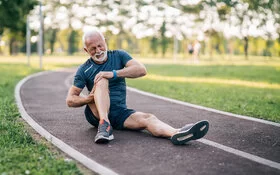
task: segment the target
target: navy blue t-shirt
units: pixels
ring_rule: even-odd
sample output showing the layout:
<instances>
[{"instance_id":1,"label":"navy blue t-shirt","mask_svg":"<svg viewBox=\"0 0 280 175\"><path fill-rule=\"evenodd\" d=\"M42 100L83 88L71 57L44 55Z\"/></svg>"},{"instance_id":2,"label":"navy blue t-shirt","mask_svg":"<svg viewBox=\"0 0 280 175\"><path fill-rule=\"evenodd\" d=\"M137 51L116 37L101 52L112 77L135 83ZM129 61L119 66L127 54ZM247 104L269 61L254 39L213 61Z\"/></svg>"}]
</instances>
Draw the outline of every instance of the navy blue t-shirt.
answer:
<instances>
[{"instance_id":1,"label":"navy blue t-shirt","mask_svg":"<svg viewBox=\"0 0 280 175\"><path fill-rule=\"evenodd\" d=\"M113 50L107 52L107 56L108 58L106 62L102 64L98 64L93 61L91 57L83 64L79 67L74 78L74 86L75 86L82 89L86 86L89 92L90 91L91 91L93 87L94 83L94 79L97 73L101 71L109 71L123 69L128 61L132 59L132 57L126 52L122 50ZM109 79L110 102L111 108L118 107L122 107L126 108L126 85L125 78L121 78L119 77L115 79Z\"/></svg>"}]
</instances>

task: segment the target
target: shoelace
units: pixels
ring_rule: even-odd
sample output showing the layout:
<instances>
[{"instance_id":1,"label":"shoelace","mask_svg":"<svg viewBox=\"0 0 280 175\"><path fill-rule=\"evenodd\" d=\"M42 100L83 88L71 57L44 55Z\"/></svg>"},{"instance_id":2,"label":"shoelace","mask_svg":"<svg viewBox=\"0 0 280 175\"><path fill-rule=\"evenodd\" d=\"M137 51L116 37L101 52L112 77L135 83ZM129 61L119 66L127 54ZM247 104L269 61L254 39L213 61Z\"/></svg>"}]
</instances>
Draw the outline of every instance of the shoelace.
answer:
<instances>
[{"instance_id":1,"label":"shoelace","mask_svg":"<svg viewBox=\"0 0 280 175\"><path fill-rule=\"evenodd\" d=\"M108 124L105 120L104 122L101 126L100 124L98 128L98 133L101 132L107 131L106 130L108 126Z\"/></svg>"}]
</instances>

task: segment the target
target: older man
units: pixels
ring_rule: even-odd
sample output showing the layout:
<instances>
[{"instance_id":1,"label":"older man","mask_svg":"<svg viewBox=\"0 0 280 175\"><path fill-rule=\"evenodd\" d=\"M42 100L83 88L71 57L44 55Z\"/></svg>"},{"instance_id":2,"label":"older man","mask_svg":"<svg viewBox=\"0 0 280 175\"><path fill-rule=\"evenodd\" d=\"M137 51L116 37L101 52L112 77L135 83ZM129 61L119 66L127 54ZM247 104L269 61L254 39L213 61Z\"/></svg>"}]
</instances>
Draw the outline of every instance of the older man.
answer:
<instances>
[{"instance_id":1,"label":"older man","mask_svg":"<svg viewBox=\"0 0 280 175\"><path fill-rule=\"evenodd\" d=\"M86 62L79 67L74 78L74 84L69 90L66 102L69 107L78 107L86 105L85 112L85 116L88 122L99 129L95 137L95 143L106 143L114 138L112 133L113 129L126 129L141 130L145 129L155 136L170 138L171 142L176 145L184 144L189 141L198 139L202 137L207 133L209 125L208 121L200 121L194 124L190 124L178 129L172 127L161 121L155 116L152 114L140 112L127 108L126 103L126 87L125 78L138 78L146 75L146 70L145 66L133 58L126 52L122 50L107 50L107 45L104 36L97 30L90 30L83 35L83 39L84 49L90 57ZM80 97L81 90L86 86L90 93L85 97Z\"/></svg>"}]
</instances>

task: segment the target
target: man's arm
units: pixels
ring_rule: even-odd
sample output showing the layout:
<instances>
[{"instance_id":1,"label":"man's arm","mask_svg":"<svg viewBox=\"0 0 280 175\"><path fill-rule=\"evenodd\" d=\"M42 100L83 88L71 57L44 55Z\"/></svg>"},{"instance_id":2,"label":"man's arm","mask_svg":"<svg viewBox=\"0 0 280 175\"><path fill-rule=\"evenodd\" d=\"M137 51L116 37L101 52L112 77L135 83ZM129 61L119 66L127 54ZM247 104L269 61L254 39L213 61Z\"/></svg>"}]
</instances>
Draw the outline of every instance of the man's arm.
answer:
<instances>
[{"instance_id":1,"label":"man's arm","mask_svg":"<svg viewBox=\"0 0 280 175\"><path fill-rule=\"evenodd\" d=\"M66 104L70 107L79 107L89 103L94 103L94 98L93 93L90 93L87 97L83 97L79 96L82 90L83 89L77 88L79 87L72 86L69 90L66 100Z\"/></svg>"},{"instance_id":2,"label":"man's arm","mask_svg":"<svg viewBox=\"0 0 280 175\"><path fill-rule=\"evenodd\" d=\"M117 77L130 78L136 78L140 77L145 76L147 72L145 66L141 63L134 59L127 61L125 68L118 70L116 70L117 76ZM114 75L112 71L101 71L96 75L94 80L95 84L100 80L103 78L104 78L108 79L113 78Z\"/></svg>"},{"instance_id":3,"label":"man's arm","mask_svg":"<svg viewBox=\"0 0 280 175\"><path fill-rule=\"evenodd\" d=\"M116 70L117 74L118 77L131 78L136 78L140 77L145 76L147 72L145 66L141 63L134 59L127 61L126 67L120 70Z\"/></svg>"}]
</instances>

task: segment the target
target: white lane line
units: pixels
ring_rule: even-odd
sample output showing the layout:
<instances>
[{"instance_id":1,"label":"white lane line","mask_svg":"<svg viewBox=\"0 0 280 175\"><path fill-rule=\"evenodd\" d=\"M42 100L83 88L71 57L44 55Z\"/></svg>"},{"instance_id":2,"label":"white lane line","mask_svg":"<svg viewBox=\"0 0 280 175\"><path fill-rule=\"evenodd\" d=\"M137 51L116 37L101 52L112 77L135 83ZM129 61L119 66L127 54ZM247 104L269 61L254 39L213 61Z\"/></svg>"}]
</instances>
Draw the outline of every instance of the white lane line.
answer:
<instances>
[{"instance_id":1,"label":"white lane line","mask_svg":"<svg viewBox=\"0 0 280 175\"><path fill-rule=\"evenodd\" d=\"M17 105L20 113L23 119L42 136L44 137L54 145L70 156L78 161L91 170L99 174L104 175L117 175L117 173L110 169L100 164L84 155L78 151L74 149L69 145L65 143L51 134L41 126L28 115L24 108L21 100L20 91L23 84L30 79L39 76L50 73L52 72L38 72L40 73L33 74L23 79L16 85L15 92L15 96Z\"/></svg>"},{"instance_id":2,"label":"white lane line","mask_svg":"<svg viewBox=\"0 0 280 175\"><path fill-rule=\"evenodd\" d=\"M280 170L280 163L275 162L267 159L244 152L230 147L228 147L218 143L205 139L202 138L202 139L197 140L197 141L213 147L218 148L225 151L236 155L250 160L261 164L269 166L276 169Z\"/></svg>"},{"instance_id":3,"label":"white lane line","mask_svg":"<svg viewBox=\"0 0 280 175\"><path fill-rule=\"evenodd\" d=\"M276 169L280 170L280 163L276 162L257 156L226 146L206 139L201 138L203 139L196 140L198 141L205 144L222 150L250 160ZM221 111L210 109L212 108L206 108L204 107L191 104L176 100L164 97L150 93L139 90L134 88L128 87L127 89L133 92L139 93L139 94L159 99L183 105L200 109L208 110L209 111L231 116L236 117L236 115L234 114L229 113ZM253 121L271 125L280 127L280 125L277 123L270 122L262 120L252 120L251 118L237 115L238 117L236 118L240 118Z\"/></svg>"},{"instance_id":4,"label":"white lane line","mask_svg":"<svg viewBox=\"0 0 280 175\"><path fill-rule=\"evenodd\" d=\"M140 94L148 96L159 99L174 103L175 103L186 106L191 107L198 109L202 109L208 111L217 113L222 114L224 115L238 118L248 120L265 124L272 125L278 127L280 127L280 123L277 123L260 119L255 118L241 115L231 113L218 110L201 106L177 100L161 96L147 92L142 91L134 88L128 87L127 88L127 89L133 92L136 92Z\"/></svg>"}]
</instances>

